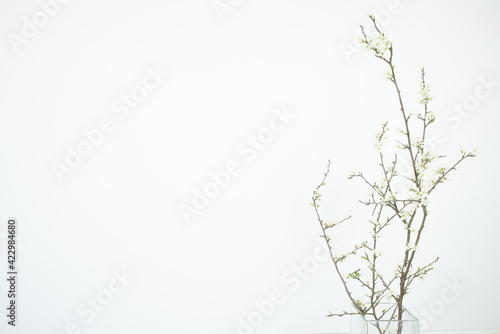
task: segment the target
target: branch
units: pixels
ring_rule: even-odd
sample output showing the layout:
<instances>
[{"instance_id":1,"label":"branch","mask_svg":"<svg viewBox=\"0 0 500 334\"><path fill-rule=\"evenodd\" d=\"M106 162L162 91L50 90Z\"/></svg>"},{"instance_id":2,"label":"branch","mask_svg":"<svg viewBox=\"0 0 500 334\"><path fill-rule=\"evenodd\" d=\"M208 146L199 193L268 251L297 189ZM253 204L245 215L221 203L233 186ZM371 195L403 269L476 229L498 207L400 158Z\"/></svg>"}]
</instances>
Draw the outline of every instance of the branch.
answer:
<instances>
[{"instance_id":1,"label":"branch","mask_svg":"<svg viewBox=\"0 0 500 334\"><path fill-rule=\"evenodd\" d=\"M330 166L331 162L328 160L327 170L324 174L323 180L321 182L316 188L313 193L312 199L314 208L317 216L317 219L320 224L323 233L322 237L324 238L328 248L329 254L331 258L338 276L339 276L346 292L349 298L353 304L359 307L359 303L354 299L340 270L338 264L338 262L333 255L332 250L330 243L330 238L327 236L325 227L322 220L318 209L319 205L317 202L319 201L321 196L319 192L320 188L325 185L325 181L330 172ZM350 218L347 218L342 221L344 221Z\"/></svg>"},{"instance_id":2,"label":"branch","mask_svg":"<svg viewBox=\"0 0 500 334\"><path fill-rule=\"evenodd\" d=\"M443 183L446 179L446 176L453 170L455 170L458 165L464 160L471 157L475 157L477 153L473 152L465 153L466 152L462 151L462 157L451 167L447 170L443 169L441 170L440 175L433 183L433 185L429 191L427 193L429 194L436 188L439 183Z\"/></svg>"}]
</instances>

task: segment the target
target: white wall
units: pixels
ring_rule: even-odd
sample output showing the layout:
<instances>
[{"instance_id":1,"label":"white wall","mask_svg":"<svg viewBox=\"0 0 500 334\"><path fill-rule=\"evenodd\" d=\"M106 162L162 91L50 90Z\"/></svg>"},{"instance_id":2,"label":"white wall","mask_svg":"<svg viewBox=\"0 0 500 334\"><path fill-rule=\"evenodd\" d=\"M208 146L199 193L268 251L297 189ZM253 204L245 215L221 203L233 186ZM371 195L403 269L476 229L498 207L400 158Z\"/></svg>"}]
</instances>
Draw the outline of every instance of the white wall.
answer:
<instances>
[{"instance_id":1,"label":"white wall","mask_svg":"<svg viewBox=\"0 0 500 334\"><path fill-rule=\"evenodd\" d=\"M325 193L324 214L334 221L353 213L355 225L364 223L357 201L367 191L358 182L345 180L353 169L372 171L375 164L372 147L374 134L385 119L396 125L400 119L391 86L383 79L383 66L364 51L346 58L340 47L353 44L359 24L367 23L366 13L393 10L385 28L395 45L397 68L407 104L416 102L420 67L425 64L435 100L432 104L446 139L437 148L452 155L460 148L478 148L480 156L463 164L450 182L435 193L422 250L422 261L439 254L442 260L424 282L416 284L406 303L409 309L418 313L428 329L499 329L498 315L499 237L500 227L496 212L498 201L499 85L468 114L443 114L473 96L483 77L500 82L499 5L498 1L418 1L220 0L232 9L219 16L212 1L73 1L48 8L54 12L48 23L20 41L17 52L10 41L34 15L43 26L44 14L38 1L3 0L0 6L1 49L0 150L2 157L0 180L0 217L3 234L8 216L19 218L19 333L71 333L75 327L85 333L291 333L348 331L348 319L324 318L327 311L339 311L350 305L328 260L314 268L319 231L310 202L311 192L320 180L328 158L332 160L332 173ZM74 149L85 140L82 131L95 129L106 118L113 128L60 182L53 168L54 162L64 163L69 148ZM236 170L224 189L186 223L179 211L181 205L191 205L195 191L210 183L210 174L228 168ZM169 73L130 114L112 109L115 101L141 84L149 69ZM282 130L252 155L248 140L275 121L274 109L291 112ZM238 329L239 317L259 321L255 305L272 297L281 301L255 328ZM106 287L121 268L135 277L117 294L109 294ZM88 299L98 296L106 305L92 318ZM301 278L289 270L304 263L312 272ZM337 242L345 245L358 240L354 230ZM1 331L14 334L2 314ZM0 280L0 292L5 303L6 281ZM450 295L449 284L461 286ZM0 239L5 253L5 232Z\"/></svg>"}]
</instances>

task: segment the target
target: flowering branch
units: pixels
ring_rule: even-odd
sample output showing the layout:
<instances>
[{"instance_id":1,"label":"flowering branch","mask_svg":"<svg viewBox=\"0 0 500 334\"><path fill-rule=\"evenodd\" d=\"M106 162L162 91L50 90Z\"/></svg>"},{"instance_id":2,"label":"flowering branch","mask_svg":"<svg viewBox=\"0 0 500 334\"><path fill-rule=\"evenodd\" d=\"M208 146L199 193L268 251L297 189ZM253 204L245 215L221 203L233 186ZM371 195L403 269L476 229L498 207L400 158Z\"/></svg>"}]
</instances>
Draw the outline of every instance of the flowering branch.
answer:
<instances>
[{"instance_id":1,"label":"flowering branch","mask_svg":"<svg viewBox=\"0 0 500 334\"><path fill-rule=\"evenodd\" d=\"M352 251L337 257L333 256L330 237L327 232L352 217L346 218L336 223L324 223L319 213L320 189L324 185L330 170L330 160L321 183L313 192L312 202L326 242L337 274L341 280L348 297L361 314L371 316L376 320L386 317L391 313L386 309L380 311L378 307L385 296L396 302L389 320L403 319L403 299L409 292L411 283L417 278L423 278L432 270L439 257L422 267L413 268L416 254L429 215L428 202L429 196L438 185L446 181L450 173L467 158L475 157L475 151L468 152L462 151L459 159L449 168L443 167L436 170L435 175L431 176L429 170L433 163L444 156L434 156L426 146L428 129L435 121L435 116L428 106L431 101L430 88L426 82L425 69L421 69L420 82L420 103L423 111L417 114L407 112L399 86L393 61L394 52L392 43L379 28L374 16L369 16L375 30L375 36L369 36L361 25L362 38L361 42L375 57L383 61L388 67L387 78L392 84L395 90L404 127L401 133L404 139L394 139L399 145L398 150L389 164L383 150L389 128L387 121L383 124L380 132L376 135L375 147L379 153L379 165L382 177L380 181L372 181L360 172L350 174L349 179L360 178L371 190L368 200L359 200L362 204L373 207L369 222L371 226L371 242L363 242L355 247ZM393 275L383 275L377 268L381 254L378 250L381 233L395 221L399 221L405 232L403 258L397 265ZM368 279L363 276L361 268L350 272L345 276L341 274L339 263L358 253L371 274ZM366 291L367 304L355 298L348 286L348 280L356 282L360 288ZM409 159L412 175L405 175L398 173L401 157ZM401 191L396 191L395 180L401 180L406 187ZM345 312L336 314L330 312L327 316L344 316L352 313ZM412 133L419 133L422 137L414 138ZM380 334L385 332L379 327Z\"/></svg>"}]
</instances>

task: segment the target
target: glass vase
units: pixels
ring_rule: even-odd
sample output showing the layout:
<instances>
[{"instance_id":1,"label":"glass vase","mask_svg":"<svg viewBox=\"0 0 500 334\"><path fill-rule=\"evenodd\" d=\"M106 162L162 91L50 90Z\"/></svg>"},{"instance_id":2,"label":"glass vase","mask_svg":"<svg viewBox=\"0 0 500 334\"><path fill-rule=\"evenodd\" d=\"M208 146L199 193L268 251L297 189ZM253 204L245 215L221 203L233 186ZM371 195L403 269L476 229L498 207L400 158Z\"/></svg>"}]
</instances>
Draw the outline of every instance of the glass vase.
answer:
<instances>
[{"instance_id":1,"label":"glass vase","mask_svg":"<svg viewBox=\"0 0 500 334\"><path fill-rule=\"evenodd\" d=\"M377 308L377 319L372 315L362 315L359 311L356 306L352 305L351 326L350 334L419 334L420 332L419 320L403 307L403 311L401 320L398 320L397 304L393 303L380 303Z\"/></svg>"}]
</instances>

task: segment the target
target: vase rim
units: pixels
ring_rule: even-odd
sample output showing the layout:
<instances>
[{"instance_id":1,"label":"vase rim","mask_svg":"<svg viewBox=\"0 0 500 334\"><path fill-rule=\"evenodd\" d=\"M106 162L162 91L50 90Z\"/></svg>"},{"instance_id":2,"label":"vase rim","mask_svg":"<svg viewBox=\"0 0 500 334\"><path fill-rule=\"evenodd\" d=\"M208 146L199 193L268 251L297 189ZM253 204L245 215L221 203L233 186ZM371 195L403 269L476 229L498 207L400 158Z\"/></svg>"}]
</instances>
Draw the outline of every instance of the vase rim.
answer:
<instances>
[{"instance_id":1,"label":"vase rim","mask_svg":"<svg viewBox=\"0 0 500 334\"><path fill-rule=\"evenodd\" d=\"M404 313L405 313L411 318L409 319L401 319L403 320L392 319L394 320L382 319L377 320L373 319L367 319L365 315L360 313L360 311L355 304L352 304L352 307L358 312L360 316L362 316L365 321L370 322L386 322L390 321L399 322L412 322L419 321L406 307L402 306ZM397 305L397 303L393 302L381 302L377 305ZM370 303L365 303L368 304Z\"/></svg>"}]
</instances>

